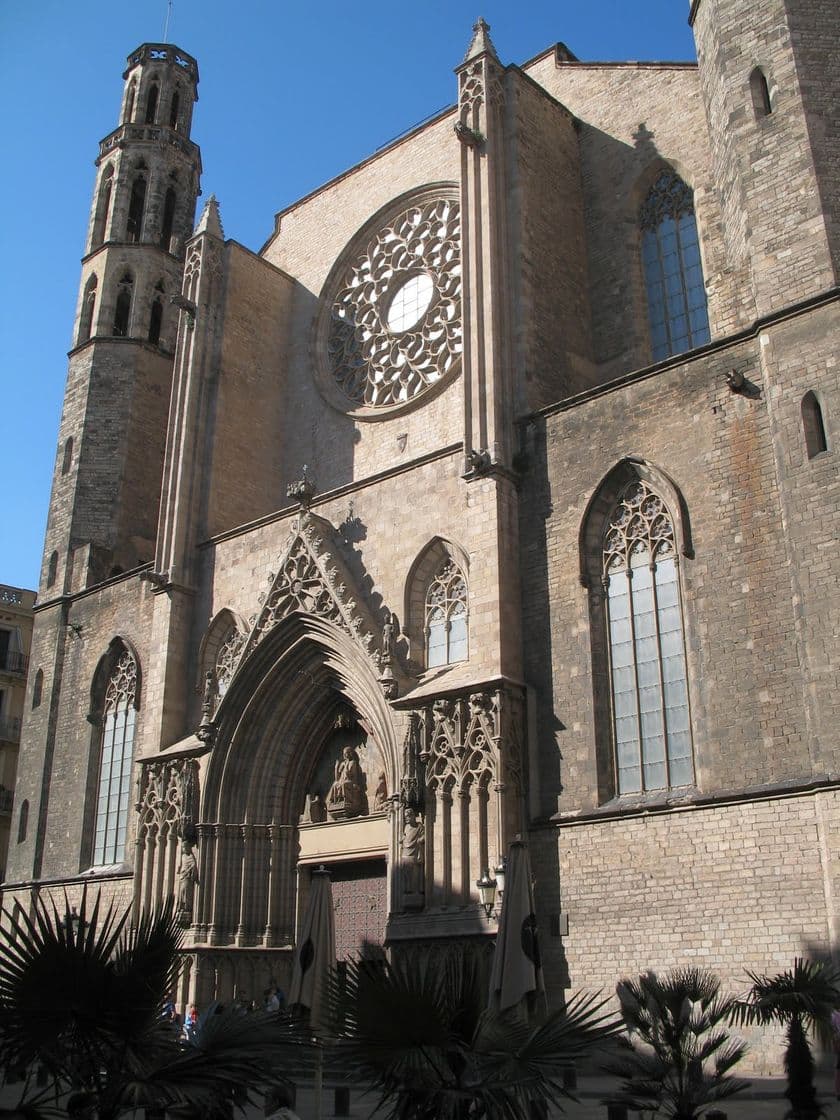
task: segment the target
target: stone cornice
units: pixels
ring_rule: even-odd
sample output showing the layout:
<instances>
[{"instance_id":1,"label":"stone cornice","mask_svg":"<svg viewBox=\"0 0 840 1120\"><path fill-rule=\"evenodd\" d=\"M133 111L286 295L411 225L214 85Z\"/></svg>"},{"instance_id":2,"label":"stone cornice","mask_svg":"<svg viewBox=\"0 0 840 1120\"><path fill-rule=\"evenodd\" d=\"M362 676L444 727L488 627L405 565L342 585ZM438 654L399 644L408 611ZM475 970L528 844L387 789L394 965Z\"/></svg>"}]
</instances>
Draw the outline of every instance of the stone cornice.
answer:
<instances>
[{"instance_id":1,"label":"stone cornice","mask_svg":"<svg viewBox=\"0 0 840 1120\"><path fill-rule=\"evenodd\" d=\"M742 804L814 796L822 792L840 791L840 776L828 775L822 778L802 783L776 783L750 787L743 790L722 790L710 794L692 790L679 797L675 791L661 791L661 795L650 795L646 798L616 798L600 806L575 813L558 813L550 817L533 823L531 829L552 829L569 828L619 820L721 808Z\"/></svg>"},{"instance_id":2,"label":"stone cornice","mask_svg":"<svg viewBox=\"0 0 840 1120\"><path fill-rule=\"evenodd\" d=\"M537 419L568 411L582 404L678 367L690 365L705 359L710 355L723 352L746 341L755 340L763 330L782 322L793 319L840 300L840 285L817 295L756 320L748 327L694 350L675 355L663 361L625 374L516 419L516 425L525 426Z\"/></svg>"}]
</instances>

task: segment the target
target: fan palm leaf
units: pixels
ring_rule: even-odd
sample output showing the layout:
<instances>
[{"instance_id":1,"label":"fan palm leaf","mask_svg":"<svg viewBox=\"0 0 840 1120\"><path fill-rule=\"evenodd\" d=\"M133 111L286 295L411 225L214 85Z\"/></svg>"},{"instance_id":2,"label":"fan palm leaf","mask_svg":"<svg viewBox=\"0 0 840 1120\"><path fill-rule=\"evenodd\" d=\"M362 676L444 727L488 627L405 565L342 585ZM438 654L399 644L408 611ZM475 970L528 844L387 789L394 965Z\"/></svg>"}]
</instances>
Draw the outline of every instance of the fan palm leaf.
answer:
<instances>
[{"instance_id":1,"label":"fan palm leaf","mask_svg":"<svg viewBox=\"0 0 840 1120\"><path fill-rule=\"evenodd\" d=\"M465 1117L493 1120L523 1120L533 1100L541 1099L560 1107L570 1094L562 1085L562 1068L589 1048L609 1038L621 1026L595 997L582 996L535 1028L514 1011L502 1013L487 1010L487 982L477 956L465 948L438 955L410 955L373 968L364 962L347 964L346 976L335 977L331 993L336 1049L343 1066L379 1094L377 1107L393 1120L461 1120Z\"/></svg>"},{"instance_id":2,"label":"fan palm leaf","mask_svg":"<svg viewBox=\"0 0 840 1120\"><path fill-rule=\"evenodd\" d=\"M189 1042L182 1039L178 1027L162 1016L163 1003L177 976L181 933L170 901L157 912L140 916L137 926L128 928L128 914L90 902L84 892L76 915L66 901L63 919L54 904L38 900L29 916L19 907L4 913L0 959L0 1058L5 1068L32 1068L36 1062L46 1069L50 1083L49 1095L25 1082L19 1110L45 1117L50 1114L49 1103L74 1090L94 1101L99 1120L109 1120L140 1107L178 1107L184 1116L232 1115L231 1108L247 1103L247 1087L282 1082L282 1063L298 1062L305 1043L288 1018L276 1013L247 1014L236 1008L203 1017Z\"/></svg>"}]
</instances>

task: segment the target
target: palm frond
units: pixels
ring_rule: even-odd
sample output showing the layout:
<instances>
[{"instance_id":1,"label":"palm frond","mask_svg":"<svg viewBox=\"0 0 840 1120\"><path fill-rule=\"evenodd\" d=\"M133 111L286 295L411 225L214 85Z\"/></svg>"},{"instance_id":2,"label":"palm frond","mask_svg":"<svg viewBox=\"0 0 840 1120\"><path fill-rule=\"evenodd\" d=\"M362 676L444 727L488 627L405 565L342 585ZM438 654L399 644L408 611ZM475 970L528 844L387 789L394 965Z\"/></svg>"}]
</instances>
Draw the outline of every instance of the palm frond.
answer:
<instances>
[{"instance_id":1,"label":"palm frond","mask_svg":"<svg viewBox=\"0 0 840 1120\"><path fill-rule=\"evenodd\" d=\"M335 976L332 997L339 1052L345 1067L374 1088L378 1108L390 1120L458 1120L466 1115L492 1120L521 1120L534 1100L544 1100L560 1108L570 1095L562 1083L563 1069L592 1046L611 1038L622 1024L605 1010L606 1002L597 996L580 995L535 1027L524 1014L511 1009L503 1013L487 1010L488 982L475 955L459 948L440 955L401 957L391 964L349 964L346 979Z\"/></svg>"}]
</instances>

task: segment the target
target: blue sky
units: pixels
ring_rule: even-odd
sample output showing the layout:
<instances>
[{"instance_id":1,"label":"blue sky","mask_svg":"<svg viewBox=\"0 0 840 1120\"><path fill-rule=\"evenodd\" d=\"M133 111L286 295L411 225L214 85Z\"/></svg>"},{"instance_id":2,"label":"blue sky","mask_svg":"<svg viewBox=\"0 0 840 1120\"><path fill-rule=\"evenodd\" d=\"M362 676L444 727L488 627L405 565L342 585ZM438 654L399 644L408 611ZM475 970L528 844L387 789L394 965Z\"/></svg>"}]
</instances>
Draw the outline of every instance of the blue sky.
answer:
<instances>
[{"instance_id":1,"label":"blue sky","mask_svg":"<svg viewBox=\"0 0 840 1120\"><path fill-rule=\"evenodd\" d=\"M218 195L226 235L257 251L273 230L273 214L455 99L454 67L462 60L476 17L485 16L502 62L521 63L561 40L582 60L693 60L687 0L434 0L430 2L246 0L174 0L168 39L198 58L201 79L192 135L203 151L203 196ZM0 583L33 588L37 586L58 427L98 142L116 126L126 55L142 42L162 40L168 0L0 0L0 100L6 161L0 184L4 268L0 285L0 444L3 450L3 487L0 511Z\"/></svg>"}]
</instances>

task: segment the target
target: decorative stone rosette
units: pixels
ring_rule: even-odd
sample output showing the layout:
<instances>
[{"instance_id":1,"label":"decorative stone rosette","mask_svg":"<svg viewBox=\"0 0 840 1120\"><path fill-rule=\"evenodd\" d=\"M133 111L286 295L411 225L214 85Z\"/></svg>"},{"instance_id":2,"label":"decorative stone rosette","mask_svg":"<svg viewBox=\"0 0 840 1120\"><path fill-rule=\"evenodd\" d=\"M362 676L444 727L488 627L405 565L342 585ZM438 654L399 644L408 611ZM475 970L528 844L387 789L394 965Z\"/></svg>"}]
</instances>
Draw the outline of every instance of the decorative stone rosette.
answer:
<instances>
[{"instance_id":1,"label":"decorative stone rosette","mask_svg":"<svg viewBox=\"0 0 840 1120\"><path fill-rule=\"evenodd\" d=\"M453 377L460 367L462 343L460 216L458 199L440 187L404 204L390 220L368 225L349 246L326 282L316 329L317 366L322 390L334 405L361 417L374 418L402 410L422 395Z\"/></svg>"}]
</instances>

